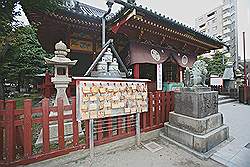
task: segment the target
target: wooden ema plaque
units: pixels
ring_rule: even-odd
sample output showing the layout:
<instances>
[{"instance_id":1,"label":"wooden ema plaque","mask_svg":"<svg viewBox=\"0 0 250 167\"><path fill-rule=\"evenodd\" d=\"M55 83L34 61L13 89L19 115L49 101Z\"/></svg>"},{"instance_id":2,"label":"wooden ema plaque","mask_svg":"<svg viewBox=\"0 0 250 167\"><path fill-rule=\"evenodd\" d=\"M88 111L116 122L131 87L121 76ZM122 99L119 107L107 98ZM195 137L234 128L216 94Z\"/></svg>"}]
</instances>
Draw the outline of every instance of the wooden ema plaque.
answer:
<instances>
[{"instance_id":1,"label":"wooden ema plaque","mask_svg":"<svg viewBox=\"0 0 250 167\"><path fill-rule=\"evenodd\" d=\"M100 118L110 117L122 115L131 114L139 112L148 112L148 97L147 86L145 82L134 82L112 81L79 81L77 85L77 91L78 104L81 120L93 119Z\"/></svg>"}]
</instances>

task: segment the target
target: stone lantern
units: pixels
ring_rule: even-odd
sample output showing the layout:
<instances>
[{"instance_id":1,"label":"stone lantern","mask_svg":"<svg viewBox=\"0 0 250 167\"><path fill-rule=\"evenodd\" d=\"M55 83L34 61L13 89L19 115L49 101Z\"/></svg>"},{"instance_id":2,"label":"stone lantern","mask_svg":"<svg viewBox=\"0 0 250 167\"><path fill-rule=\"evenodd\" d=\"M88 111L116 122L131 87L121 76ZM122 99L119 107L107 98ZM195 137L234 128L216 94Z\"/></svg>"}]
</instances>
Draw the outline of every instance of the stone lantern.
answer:
<instances>
[{"instance_id":1,"label":"stone lantern","mask_svg":"<svg viewBox=\"0 0 250 167\"><path fill-rule=\"evenodd\" d=\"M60 98L62 98L64 103L64 105L69 105L69 101L66 94L66 90L68 86L68 85L72 80L68 75L68 67L76 64L77 60L75 60L71 61L70 59L66 57L68 53L70 51L65 44L61 41L55 45L55 56L51 59L45 58L46 63L49 64L54 65L54 76L51 80L54 84L57 91L54 106L58 105L57 104L57 100Z\"/></svg>"},{"instance_id":2,"label":"stone lantern","mask_svg":"<svg viewBox=\"0 0 250 167\"><path fill-rule=\"evenodd\" d=\"M47 64L54 65L54 76L51 80L54 84L57 91L55 101L53 106L57 106L57 101L60 97L61 98L63 99L64 105L69 105L69 101L66 92L68 85L72 80L68 75L68 67L76 64L77 60L75 60L71 61L70 59L66 57L67 55L70 51L65 44L61 41L55 45L55 55L52 59L44 58ZM50 142L58 140L58 126L56 122L52 122L49 126L50 136ZM72 123L69 119L64 122L64 132L65 138L72 137L73 132ZM42 129L36 143L37 144L41 144L42 142ZM68 111L64 111L64 115L67 115L72 113L71 109ZM78 122L79 132L82 132L81 126L80 122ZM50 112L50 116L54 116L58 114L55 112Z\"/></svg>"}]
</instances>

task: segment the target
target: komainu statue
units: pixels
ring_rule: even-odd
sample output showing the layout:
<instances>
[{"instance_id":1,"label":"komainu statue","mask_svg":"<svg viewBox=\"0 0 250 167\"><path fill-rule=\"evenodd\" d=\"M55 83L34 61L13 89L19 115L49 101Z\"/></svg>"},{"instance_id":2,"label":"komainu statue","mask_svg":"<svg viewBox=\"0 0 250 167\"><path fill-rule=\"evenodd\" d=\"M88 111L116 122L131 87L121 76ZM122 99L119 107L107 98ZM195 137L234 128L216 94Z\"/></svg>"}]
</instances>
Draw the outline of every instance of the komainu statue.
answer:
<instances>
[{"instance_id":1,"label":"komainu statue","mask_svg":"<svg viewBox=\"0 0 250 167\"><path fill-rule=\"evenodd\" d=\"M204 86L206 87L208 85L205 85L206 76L208 72L206 68L207 68L207 64L203 61L201 60L199 60L195 62L192 67L192 70L190 70L187 66L185 73L185 86L187 87Z\"/></svg>"}]
</instances>

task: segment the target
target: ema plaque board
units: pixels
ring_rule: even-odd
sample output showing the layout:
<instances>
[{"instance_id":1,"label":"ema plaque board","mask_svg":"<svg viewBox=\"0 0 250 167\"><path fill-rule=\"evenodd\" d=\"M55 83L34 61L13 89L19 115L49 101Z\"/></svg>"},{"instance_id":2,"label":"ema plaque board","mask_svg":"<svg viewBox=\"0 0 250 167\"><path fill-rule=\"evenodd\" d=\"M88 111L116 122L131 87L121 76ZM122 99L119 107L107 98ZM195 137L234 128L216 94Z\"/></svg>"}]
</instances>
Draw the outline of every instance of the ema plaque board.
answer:
<instances>
[{"instance_id":1,"label":"ema plaque board","mask_svg":"<svg viewBox=\"0 0 250 167\"><path fill-rule=\"evenodd\" d=\"M82 120L101 118L117 116L122 115L131 114L139 112L148 112L148 97L147 86L145 82L137 82L115 81L77 81L77 103L79 119Z\"/></svg>"}]
</instances>

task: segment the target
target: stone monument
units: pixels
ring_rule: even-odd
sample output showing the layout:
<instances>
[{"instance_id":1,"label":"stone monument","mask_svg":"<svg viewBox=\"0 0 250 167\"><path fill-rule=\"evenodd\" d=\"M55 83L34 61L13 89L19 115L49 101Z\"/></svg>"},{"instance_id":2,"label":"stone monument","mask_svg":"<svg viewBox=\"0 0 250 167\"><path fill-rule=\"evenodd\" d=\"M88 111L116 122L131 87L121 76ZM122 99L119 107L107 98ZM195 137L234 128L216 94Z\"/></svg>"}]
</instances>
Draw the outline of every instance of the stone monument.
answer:
<instances>
[{"instance_id":1,"label":"stone monument","mask_svg":"<svg viewBox=\"0 0 250 167\"><path fill-rule=\"evenodd\" d=\"M57 106L57 100L61 98L62 100L63 98L63 103L65 106L70 104L66 93L66 91L68 84L73 80L69 77L68 72L68 67L76 64L77 60L75 60L71 61L70 59L66 57L67 55L70 51L65 44L61 41L55 44L55 55L52 59L44 58L46 62L46 64L53 65L54 67L54 77L50 79L54 83L56 90L56 97L54 102L54 106ZM58 126L56 122L52 122L49 127L50 135L50 141L54 141L58 140ZM73 132L72 123L71 121L66 121L64 124L64 130L65 138L72 136ZM41 132L36 144L41 144L42 142L42 132ZM68 115L72 113L72 112L73 111L69 110L68 111L64 111L64 115ZM50 112L50 118L51 116L55 116L58 114L55 112ZM79 131L83 131L81 129L80 121L79 124Z\"/></svg>"},{"instance_id":2,"label":"stone monument","mask_svg":"<svg viewBox=\"0 0 250 167\"><path fill-rule=\"evenodd\" d=\"M190 150L204 158L208 155L210 150L225 140L229 137L229 127L223 124L223 115L218 112L218 92L214 91L211 91L209 87L205 86L205 77L207 73L205 62L201 61L197 61L193 64L190 76L189 81L191 86L182 88L180 91L175 93L175 103L174 112L169 113L169 122L165 123L165 127L163 137L177 144L182 147Z\"/></svg>"},{"instance_id":3,"label":"stone monument","mask_svg":"<svg viewBox=\"0 0 250 167\"><path fill-rule=\"evenodd\" d=\"M226 67L224 71L222 79L223 79L224 92L225 91L227 91L228 93L231 91L229 90L235 88L235 80L234 67L234 63L230 61L229 60L226 64Z\"/></svg>"}]
</instances>

